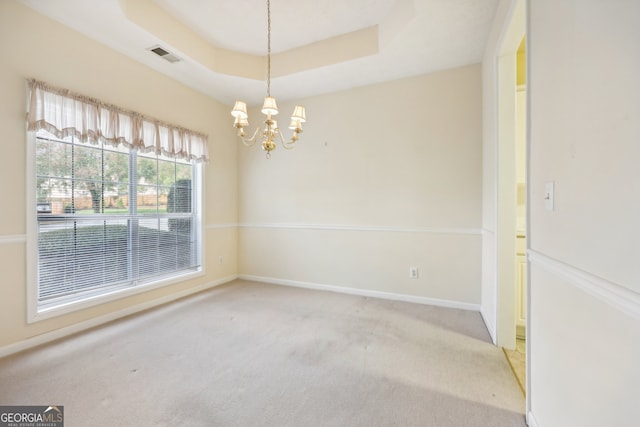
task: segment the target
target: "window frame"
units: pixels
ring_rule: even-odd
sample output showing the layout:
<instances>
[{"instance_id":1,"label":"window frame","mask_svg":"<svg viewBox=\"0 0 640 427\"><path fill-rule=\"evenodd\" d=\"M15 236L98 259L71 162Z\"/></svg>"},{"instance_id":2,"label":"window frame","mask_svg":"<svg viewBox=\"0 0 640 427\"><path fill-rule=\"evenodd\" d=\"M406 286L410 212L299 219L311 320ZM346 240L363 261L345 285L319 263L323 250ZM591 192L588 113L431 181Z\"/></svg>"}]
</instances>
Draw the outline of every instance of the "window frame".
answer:
<instances>
[{"instance_id":1,"label":"window frame","mask_svg":"<svg viewBox=\"0 0 640 427\"><path fill-rule=\"evenodd\" d=\"M198 235L196 253L198 268L192 271L177 273L165 277L146 280L139 282L135 285L116 289L107 289L102 293L94 295L86 295L83 299L61 302L55 305L49 304L45 307L39 305L38 284L38 220L37 216L36 135L36 131L26 131L26 175L26 216L27 242L26 249L27 261L26 265L27 275L26 297L27 303L27 324L76 312L107 303L204 276L205 272L205 245L203 240L205 236L203 223L204 207L204 190L203 185L204 179L204 169L201 163L192 161L194 190L192 195L194 199L195 217L194 229Z\"/></svg>"}]
</instances>

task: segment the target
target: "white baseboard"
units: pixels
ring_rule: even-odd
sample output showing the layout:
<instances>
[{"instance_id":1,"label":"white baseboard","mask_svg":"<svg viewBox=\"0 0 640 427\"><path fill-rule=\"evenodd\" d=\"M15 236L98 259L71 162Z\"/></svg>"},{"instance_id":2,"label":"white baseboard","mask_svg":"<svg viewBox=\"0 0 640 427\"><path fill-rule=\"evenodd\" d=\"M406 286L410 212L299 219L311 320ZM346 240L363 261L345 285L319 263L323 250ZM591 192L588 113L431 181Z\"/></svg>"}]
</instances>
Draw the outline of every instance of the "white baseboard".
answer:
<instances>
[{"instance_id":1,"label":"white baseboard","mask_svg":"<svg viewBox=\"0 0 640 427\"><path fill-rule=\"evenodd\" d=\"M26 350L94 327L99 326L126 316L174 301L191 295L229 282L238 278L236 274L191 288L156 299L90 319L65 327L58 329L14 343L0 347L0 358Z\"/></svg>"},{"instance_id":2,"label":"white baseboard","mask_svg":"<svg viewBox=\"0 0 640 427\"><path fill-rule=\"evenodd\" d=\"M474 311L480 312L480 305L469 303L416 296L379 291L354 288L324 284L298 281L268 277L240 274L237 278L245 280L302 288L334 292L389 300L409 302L421 304Z\"/></svg>"},{"instance_id":3,"label":"white baseboard","mask_svg":"<svg viewBox=\"0 0 640 427\"><path fill-rule=\"evenodd\" d=\"M297 281L250 275L232 275L185 290L94 318L17 342L0 347L0 358L39 346L118 319L133 314L174 301L179 299L229 282L238 278L247 280L273 284L326 291L384 299L422 304L480 312L480 305L455 301L378 291L307 282Z\"/></svg>"},{"instance_id":4,"label":"white baseboard","mask_svg":"<svg viewBox=\"0 0 640 427\"><path fill-rule=\"evenodd\" d=\"M526 422L529 427L540 427L531 411L530 410L527 414L526 418Z\"/></svg>"}]
</instances>

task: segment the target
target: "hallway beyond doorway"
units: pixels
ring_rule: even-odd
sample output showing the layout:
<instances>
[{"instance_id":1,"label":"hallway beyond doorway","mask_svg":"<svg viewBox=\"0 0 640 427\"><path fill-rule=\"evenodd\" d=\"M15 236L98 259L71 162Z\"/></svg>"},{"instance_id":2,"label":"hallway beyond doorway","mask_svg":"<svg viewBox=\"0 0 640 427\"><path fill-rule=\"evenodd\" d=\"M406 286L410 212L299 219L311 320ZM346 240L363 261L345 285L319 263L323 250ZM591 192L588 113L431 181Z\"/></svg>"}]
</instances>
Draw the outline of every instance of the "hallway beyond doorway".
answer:
<instances>
[{"instance_id":1,"label":"hallway beyond doorway","mask_svg":"<svg viewBox=\"0 0 640 427\"><path fill-rule=\"evenodd\" d=\"M522 392L526 396L526 340L519 338L516 341L516 350L508 350L503 348L504 353L515 376Z\"/></svg>"}]
</instances>

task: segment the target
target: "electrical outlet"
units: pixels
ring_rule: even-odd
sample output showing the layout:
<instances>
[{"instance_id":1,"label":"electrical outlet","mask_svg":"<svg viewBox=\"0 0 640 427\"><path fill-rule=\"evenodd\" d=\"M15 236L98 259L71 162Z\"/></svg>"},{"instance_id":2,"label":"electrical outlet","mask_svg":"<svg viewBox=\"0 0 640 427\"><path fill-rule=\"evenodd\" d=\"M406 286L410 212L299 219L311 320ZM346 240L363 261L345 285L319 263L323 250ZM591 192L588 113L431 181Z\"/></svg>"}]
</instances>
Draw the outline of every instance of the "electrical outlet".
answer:
<instances>
[{"instance_id":1,"label":"electrical outlet","mask_svg":"<svg viewBox=\"0 0 640 427\"><path fill-rule=\"evenodd\" d=\"M409 268L409 278L414 279L418 279L419 275L418 268L414 266L413 266Z\"/></svg>"},{"instance_id":2,"label":"electrical outlet","mask_svg":"<svg viewBox=\"0 0 640 427\"><path fill-rule=\"evenodd\" d=\"M223 256L219 256L219 264L222 264L223 262Z\"/></svg>"}]
</instances>

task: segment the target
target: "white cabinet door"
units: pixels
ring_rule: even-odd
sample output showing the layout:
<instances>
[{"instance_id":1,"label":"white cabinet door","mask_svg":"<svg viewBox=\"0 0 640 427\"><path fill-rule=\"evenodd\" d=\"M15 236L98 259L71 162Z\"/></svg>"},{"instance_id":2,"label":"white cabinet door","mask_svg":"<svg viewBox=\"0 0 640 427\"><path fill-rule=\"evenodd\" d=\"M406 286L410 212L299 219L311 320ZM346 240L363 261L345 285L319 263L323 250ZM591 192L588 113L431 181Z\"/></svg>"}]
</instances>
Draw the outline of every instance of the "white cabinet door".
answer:
<instances>
[{"instance_id":1,"label":"white cabinet door","mask_svg":"<svg viewBox=\"0 0 640 427\"><path fill-rule=\"evenodd\" d=\"M517 255L516 260L516 279L517 283L516 292L516 322L518 333L518 335L523 335L526 325L526 272L526 255Z\"/></svg>"}]
</instances>

